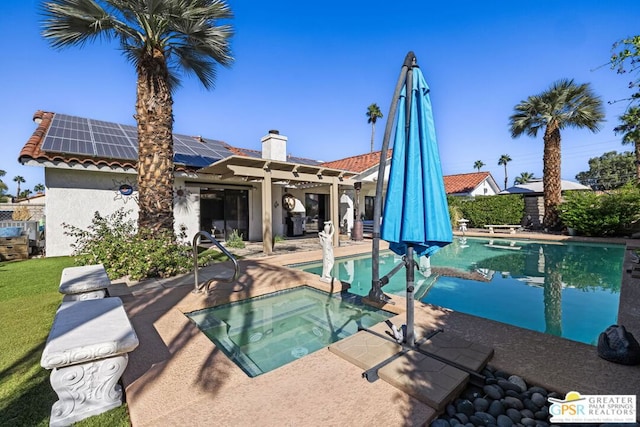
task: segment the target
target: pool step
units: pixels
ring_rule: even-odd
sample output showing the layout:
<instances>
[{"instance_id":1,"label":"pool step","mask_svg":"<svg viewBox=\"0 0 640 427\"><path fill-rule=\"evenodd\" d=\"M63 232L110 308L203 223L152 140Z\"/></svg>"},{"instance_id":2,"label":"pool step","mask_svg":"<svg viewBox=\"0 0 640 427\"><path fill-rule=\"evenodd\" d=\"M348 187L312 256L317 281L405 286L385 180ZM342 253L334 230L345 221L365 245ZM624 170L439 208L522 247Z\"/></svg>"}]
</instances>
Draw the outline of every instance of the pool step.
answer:
<instances>
[{"instance_id":1,"label":"pool step","mask_svg":"<svg viewBox=\"0 0 640 427\"><path fill-rule=\"evenodd\" d=\"M470 378L470 374L454 366L459 365L469 370L477 372L486 366L494 351L487 347L469 342L449 333L438 333L420 346L420 350L436 355L438 359L445 359L453 363L447 363L414 350L406 350L400 345L367 331L361 331L328 347L330 351L366 371L380 364L377 374L379 378L437 410L441 410L464 389Z\"/></svg>"}]
</instances>

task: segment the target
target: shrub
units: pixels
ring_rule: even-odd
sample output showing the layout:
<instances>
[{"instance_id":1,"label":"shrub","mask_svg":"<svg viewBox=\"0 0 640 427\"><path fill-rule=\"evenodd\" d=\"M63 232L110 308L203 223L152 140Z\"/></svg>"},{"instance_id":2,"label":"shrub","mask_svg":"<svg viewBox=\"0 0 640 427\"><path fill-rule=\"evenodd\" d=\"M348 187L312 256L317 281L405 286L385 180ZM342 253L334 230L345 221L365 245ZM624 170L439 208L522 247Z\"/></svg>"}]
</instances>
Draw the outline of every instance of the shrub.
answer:
<instances>
[{"instance_id":1,"label":"shrub","mask_svg":"<svg viewBox=\"0 0 640 427\"><path fill-rule=\"evenodd\" d=\"M524 214L524 201L522 195L496 195L494 196L480 196L473 198L465 198L450 196L447 198L451 209L458 209L464 218L469 220L469 227L479 228L489 224L520 224ZM455 227L458 223L452 223Z\"/></svg>"},{"instance_id":2,"label":"shrub","mask_svg":"<svg viewBox=\"0 0 640 427\"><path fill-rule=\"evenodd\" d=\"M243 236L241 233L239 234L238 230L236 229L235 228L226 240L225 245L228 247L234 248L238 248L240 249L245 248L245 244L243 240Z\"/></svg>"},{"instance_id":3,"label":"shrub","mask_svg":"<svg viewBox=\"0 0 640 427\"><path fill-rule=\"evenodd\" d=\"M108 216L102 216L99 212L95 212L91 225L85 230L68 224L64 224L65 234L75 238L75 242L72 246L74 250L73 254L77 265L103 264L109 276L113 278L118 278L126 276L133 280L139 280L150 277L168 277L181 273L185 273L193 269L193 255L191 246L176 242L173 233L169 230L154 233L153 235L136 234L136 222L128 217L131 212L121 209ZM199 255L199 265L205 265L212 260L220 257L218 252L207 251Z\"/></svg>"},{"instance_id":4,"label":"shrub","mask_svg":"<svg viewBox=\"0 0 640 427\"><path fill-rule=\"evenodd\" d=\"M564 201L559 207L559 214L563 224L568 227L573 228L579 234L589 236L605 236L622 235L628 233L640 217L640 190L631 184L627 184L621 188L605 194L600 194L587 191L577 191L567 192L564 197Z\"/></svg>"}]
</instances>

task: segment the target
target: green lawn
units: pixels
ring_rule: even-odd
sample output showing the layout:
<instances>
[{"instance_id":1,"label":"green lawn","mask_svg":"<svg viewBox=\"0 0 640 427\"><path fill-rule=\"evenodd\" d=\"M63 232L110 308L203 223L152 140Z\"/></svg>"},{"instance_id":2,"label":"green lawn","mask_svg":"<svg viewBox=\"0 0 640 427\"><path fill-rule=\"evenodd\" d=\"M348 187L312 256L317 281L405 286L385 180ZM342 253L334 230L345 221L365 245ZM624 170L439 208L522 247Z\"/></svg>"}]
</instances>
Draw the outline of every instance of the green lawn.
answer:
<instances>
[{"instance_id":1,"label":"green lawn","mask_svg":"<svg viewBox=\"0 0 640 427\"><path fill-rule=\"evenodd\" d=\"M0 262L0 426L48 426L51 406L58 399L49 382L49 371L40 367L40 358L57 308L61 301L62 297L58 290L61 273L64 268L73 265L71 257L55 257L13 262ZM75 425L82 426L130 426L126 404L104 414L90 418Z\"/></svg>"}]
</instances>

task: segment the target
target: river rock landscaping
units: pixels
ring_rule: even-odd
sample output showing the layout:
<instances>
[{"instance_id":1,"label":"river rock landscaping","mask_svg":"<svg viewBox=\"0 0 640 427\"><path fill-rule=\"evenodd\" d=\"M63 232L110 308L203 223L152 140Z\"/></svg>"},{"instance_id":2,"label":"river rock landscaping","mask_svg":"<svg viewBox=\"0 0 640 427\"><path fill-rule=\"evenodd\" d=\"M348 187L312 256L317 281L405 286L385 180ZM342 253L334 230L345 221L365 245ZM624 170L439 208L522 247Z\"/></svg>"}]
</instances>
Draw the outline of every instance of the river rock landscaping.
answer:
<instances>
[{"instance_id":1,"label":"river rock landscaping","mask_svg":"<svg viewBox=\"0 0 640 427\"><path fill-rule=\"evenodd\" d=\"M448 427L463 426L467 427L486 426L511 427L550 427L575 426L579 424L550 424L549 408L551 404L548 400L549 397L560 399L564 399L564 395L536 386L531 386L522 378L487 366L482 372L485 377L485 383L482 387L473 385L468 386L459 397L446 406L445 413L430 423L430 427ZM638 426L638 422L634 424L622 424L626 426ZM584 424L590 426L596 426L599 424ZM614 424L605 424L610 427Z\"/></svg>"}]
</instances>

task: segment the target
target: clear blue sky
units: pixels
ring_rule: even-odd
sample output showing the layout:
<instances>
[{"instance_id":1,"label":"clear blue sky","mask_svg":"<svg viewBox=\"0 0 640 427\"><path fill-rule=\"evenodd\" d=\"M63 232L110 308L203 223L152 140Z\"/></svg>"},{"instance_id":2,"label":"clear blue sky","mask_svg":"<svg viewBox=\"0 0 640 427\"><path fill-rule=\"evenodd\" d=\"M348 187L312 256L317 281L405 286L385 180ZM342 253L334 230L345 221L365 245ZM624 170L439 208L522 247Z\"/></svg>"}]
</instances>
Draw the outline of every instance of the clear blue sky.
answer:
<instances>
[{"instance_id":1,"label":"clear blue sky","mask_svg":"<svg viewBox=\"0 0 640 427\"><path fill-rule=\"evenodd\" d=\"M628 75L618 75L606 65L615 41L640 32L640 2L636 0L593 0L516 2L512 1L327 1L323 2L230 0L236 34L231 43L235 62L229 70L220 67L215 90L207 91L193 78L187 78L174 97L175 132L222 140L239 147L260 149L260 139L271 128L289 137L288 150L293 155L325 161L369 152L371 128L365 115L368 104L376 102L385 116L376 126L376 149L380 149L392 93L406 52L413 49L430 88L444 174L472 172L475 160L482 160L501 187L505 172L497 163L501 154L510 154L509 183L524 170L542 176L542 135L535 139L524 136L512 141L508 129L508 119L517 103L548 88L556 79L573 78L579 83L589 82L605 103L629 96ZM43 168L20 166L16 158L35 128L31 115L38 109L134 125L135 71L113 44L100 43L57 51L50 48L40 35L39 0L13 0L0 3L0 35L3 57L0 75L3 85L0 105L1 145L0 168L8 172L4 180L15 193L14 175L25 176L24 189L44 182ZM588 169L588 159L612 150L629 150L612 131L626 104L605 105L607 121L599 132L565 130L562 135L562 177L574 180L575 174Z\"/></svg>"}]
</instances>

